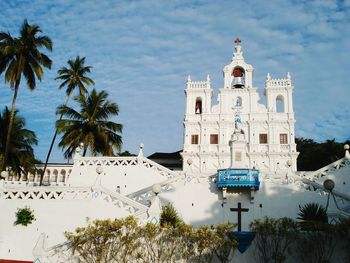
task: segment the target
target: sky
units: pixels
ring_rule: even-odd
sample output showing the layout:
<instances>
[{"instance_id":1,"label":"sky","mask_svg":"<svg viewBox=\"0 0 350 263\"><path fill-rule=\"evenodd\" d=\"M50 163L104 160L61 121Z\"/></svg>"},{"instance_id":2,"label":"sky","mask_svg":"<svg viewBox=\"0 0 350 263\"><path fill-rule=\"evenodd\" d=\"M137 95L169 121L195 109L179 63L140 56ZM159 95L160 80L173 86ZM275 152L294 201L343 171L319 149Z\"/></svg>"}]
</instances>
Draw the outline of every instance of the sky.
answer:
<instances>
[{"instance_id":1,"label":"sky","mask_svg":"<svg viewBox=\"0 0 350 263\"><path fill-rule=\"evenodd\" d=\"M120 112L114 121L123 124L123 149L137 154L140 142L144 144L145 156L156 152L170 152L182 149L183 139L183 122L185 106L185 83L189 74L193 80L204 80L209 73L214 90L213 104L216 104L217 91L223 87L222 69L231 62L235 38L240 37L246 63L254 65L254 85L263 94L265 79L268 71L274 79L285 77L290 71L294 87L294 107L296 119L296 135L318 141L335 138L339 142L350 138L350 91L350 1L319 1L278 0L260 1L243 0L201 1L178 0L172 1L155 0L123 1L110 0L88 1L64 0L60 1L34 0L0 0L0 31L6 31L17 37L24 18L30 23L39 25L45 35L53 40L53 52L47 53L53 61L52 70L45 70L43 81L37 83L36 89L32 92L22 83L17 100L16 107L27 122L27 127L36 132L39 142L35 149L36 157L44 162L54 131L56 107L64 102L66 95L65 90L58 90L60 82L55 80L57 70L78 55L86 58L86 64L93 67L90 77L94 79L96 89L108 91L109 99L119 104ZM0 75L0 110L11 103L13 92ZM64 162L62 150L58 148L56 143L50 162Z\"/></svg>"}]
</instances>

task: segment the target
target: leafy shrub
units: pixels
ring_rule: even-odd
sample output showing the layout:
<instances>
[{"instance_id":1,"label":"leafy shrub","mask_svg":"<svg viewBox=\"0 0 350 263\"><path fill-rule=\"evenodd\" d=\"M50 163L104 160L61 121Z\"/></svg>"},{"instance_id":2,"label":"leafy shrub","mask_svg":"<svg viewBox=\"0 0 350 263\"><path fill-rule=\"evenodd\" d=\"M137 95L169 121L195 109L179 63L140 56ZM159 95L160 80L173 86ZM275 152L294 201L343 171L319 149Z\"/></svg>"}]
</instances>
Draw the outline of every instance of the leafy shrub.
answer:
<instances>
[{"instance_id":1,"label":"leafy shrub","mask_svg":"<svg viewBox=\"0 0 350 263\"><path fill-rule=\"evenodd\" d=\"M27 206L23 208L18 208L16 214L16 221L13 223L16 225L21 225L26 226L30 224L35 220L34 211L29 208L31 207L27 207Z\"/></svg>"},{"instance_id":2,"label":"leafy shrub","mask_svg":"<svg viewBox=\"0 0 350 263\"><path fill-rule=\"evenodd\" d=\"M181 218L179 217L178 213L172 204L167 204L169 205L162 206L162 211L160 217L160 225L163 227L167 225L169 225L173 227L175 227L179 224L183 222Z\"/></svg>"},{"instance_id":3,"label":"leafy shrub","mask_svg":"<svg viewBox=\"0 0 350 263\"><path fill-rule=\"evenodd\" d=\"M299 235L293 252L298 261L304 263L324 263L331 262L330 260L333 254L336 244L336 238L334 226L326 224L322 224L322 230L317 230L313 227L308 231L301 231ZM320 227L317 223L315 227Z\"/></svg>"},{"instance_id":4,"label":"leafy shrub","mask_svg":"<svg viewBox=\"0 0 350 263\"><path fill-rule=\"evenodd\" d=\"M168 223L163 226L159 224L148 223L144 226L140 226L135 218L131 216L123 219L107 220L97 220L91 223L87 227L78 228L73 232L66 232L65 235L70 242L70 246L73 256L76 256L84 262L115 263L144 262L195 262L197 263L210 262L214 259L218 259L222 263L227 263L233 256L233 250L237 247L237 242L229 236L233 229L234 225L229 223L221 224L217 226L203 226L198 229L184 223L179 223L174 227Z\"/></svg>"},{"instance_id":5,"label":"leafy shrub","mask_svg":"<svg viewBox=\"0 0 350 263\"><path fill-rule=\"evenodd\" d=\"M255 242L255 248L257 253L255 255L257 262L262 262L266 263L270 262L274 262L278 263L283 262L287 259L286 253L291 247L296 239L298 232L298 224L293 220L289 218L281 218L277 219L266 217L260 220L254 220L250 225L251 231L256 233Z\"/></svg>"},{"instance_id":6,"label":"leafy shrub","mask_svg":"<svg viewBox=\"0 0 350 263\"><path fill-rule=\"evenodd\" d=\"M342 249L344 253L345 259L344 257L344 262L350 262L350 249L349 251L350 243L350 219L348 218L341 218L339 223L336 225L336 229L337 235L340 239L340 246Z\"/></svg>"}]
</instances>

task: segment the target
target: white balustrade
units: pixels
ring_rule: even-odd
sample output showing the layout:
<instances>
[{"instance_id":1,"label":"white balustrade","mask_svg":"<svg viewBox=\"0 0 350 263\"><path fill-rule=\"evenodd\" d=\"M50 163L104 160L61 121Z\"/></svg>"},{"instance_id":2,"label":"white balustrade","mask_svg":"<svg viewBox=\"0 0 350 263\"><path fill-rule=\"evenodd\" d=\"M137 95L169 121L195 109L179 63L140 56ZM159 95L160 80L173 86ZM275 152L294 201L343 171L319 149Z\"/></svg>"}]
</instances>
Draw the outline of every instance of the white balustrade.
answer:
<instances>
[{"instance_id":1,"label":"white balustrade","mask_svg":"<svg viewBox=\"0 0 350 263\"><path fill-rule=\"evenodd\" d=\"M281 144L280 147L280 151L284 152L289 151L290 147L290 145L286 144Z\"/></svg>"},{"instance_id":2,"label":"white balustrade","mask_svg":"<svg viewBox=\"0 0 350 263\"><path fill-rule=\"evenodd\" d=\"M271 79L266 81L266 87L287 87L292 85L291 83L291 79L286 78L282 78L280 79Z\"/></svg>"},{"instance_id":3,"label":"white balustrade","mask_svg":"<svg viewBox=\"0 0 350 263\"><path fill-rule=\"evenodd\" d=\"M210 85L210 81L188 81L187 84L187 88L190 89L210 89L211 87Z\"/></svg>"},{"instance_id":4,"label":"white balustrade","mask_svg":"<svg viewBox=\"0 0 350 263\"><path fill-rule=\"evenodd\" d=\"M45 174L43 180L43 185L64 185L72 171L73 164L49 164L46 169ZM37 164L35 167L36 171L34 174L30 173L26 174L22 173L21 176L14 175L9 172L9 174L5 179L4 184L17 185L36 185L40 183L40 179L43 171L44 164Z\"/></svg>"}]
</instances>

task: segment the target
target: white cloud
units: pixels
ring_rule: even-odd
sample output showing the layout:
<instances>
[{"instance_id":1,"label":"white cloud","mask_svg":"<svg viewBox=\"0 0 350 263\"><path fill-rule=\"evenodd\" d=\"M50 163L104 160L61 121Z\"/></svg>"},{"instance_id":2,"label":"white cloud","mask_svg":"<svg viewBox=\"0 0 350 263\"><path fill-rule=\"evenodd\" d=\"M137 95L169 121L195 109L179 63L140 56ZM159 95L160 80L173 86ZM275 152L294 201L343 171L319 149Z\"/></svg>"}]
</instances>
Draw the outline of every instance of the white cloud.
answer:
<instances>
[{"instance_id":1,"label":"white cloud","mask_svg":"<svg viewBox=\"0 0 350 263\"><path fill-rule=\"evenodd\" d=\"M182 122L184 110L184 89L187 75L191 74L194 79L203 79L210 73L215 90L222 87L222 67L231 60L234 37L241 36L246 61L255 67L255 86L262 90L267 72L277 77L283 77L290 70L295 84L294 101L297 119L297 134L306 137L321 139L334 137L339 140L349 137L344 130L344 119L334 118L337 112L349 113L350 107L347 101L350 57L348 50L350 45L349 18L349 2L327 1L242 1L166 1L157 0L131 1L62 1L50 3L42 0L27 2L2 2L0 10L0 31L9 31L16 35L24 17L41 26L45 34L49 35L54 41L54 51L51 55L54 62L52 71L46 71L43 82L31 94L22 84L18 100L19 109L27 119L27 123L38 135L40 144L37 149L40 158L44 160L49 134L53 134L56 106L64 101L66 92L57 90L58 82L54 80L57 69L64 65L68 59L78 55L87 56L87 64L94 66L92 76L98 89L106 89L120 107L120 116L115 120L124 124L124 148L136 152L141 141L146 144L146 152L163 151L174 151L182 147ZM0 105L9 104L12 95L0 76ZM53 161L61 160L60 150L55 150ZM333 121L327 126L323 120L323 115Z\"/></svg>"}]
</instances>

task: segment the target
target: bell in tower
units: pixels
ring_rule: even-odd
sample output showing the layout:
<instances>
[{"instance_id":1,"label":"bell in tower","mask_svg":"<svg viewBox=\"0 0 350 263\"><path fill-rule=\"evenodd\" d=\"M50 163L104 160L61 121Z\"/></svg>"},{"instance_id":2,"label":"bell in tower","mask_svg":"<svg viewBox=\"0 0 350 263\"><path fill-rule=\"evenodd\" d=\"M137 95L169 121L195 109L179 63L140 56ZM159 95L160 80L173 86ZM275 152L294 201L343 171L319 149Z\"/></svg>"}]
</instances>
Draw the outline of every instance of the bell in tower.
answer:
<instances>
[{"instance_id":1,"label":"bell in tower","mask_svg":"<svg viewBox=\"0 0 350 263\"><path fill-rule=\"evenodd\" d=\"M243 88L245 84L245 78L244 69L240 67L235 67L233 70L232 75L233 79L232 83L232 87L237 88Z\"/></svg>"},{"instance_id":2,"label":"bell in tower","mask_svg":"<svg viewBox=\"0 0 350 263\"><path fill-rule=\"evenodd\" d=\"M231 81L232 79L231 86L233 88L244 88L245 84L245 71L242 67L237 65L233 70L231 74ZM241 43L241 40L238 38L237 37L235 41L234 57L232 58L237 59L242 59Z\"/></svg>"}]
</instances>

